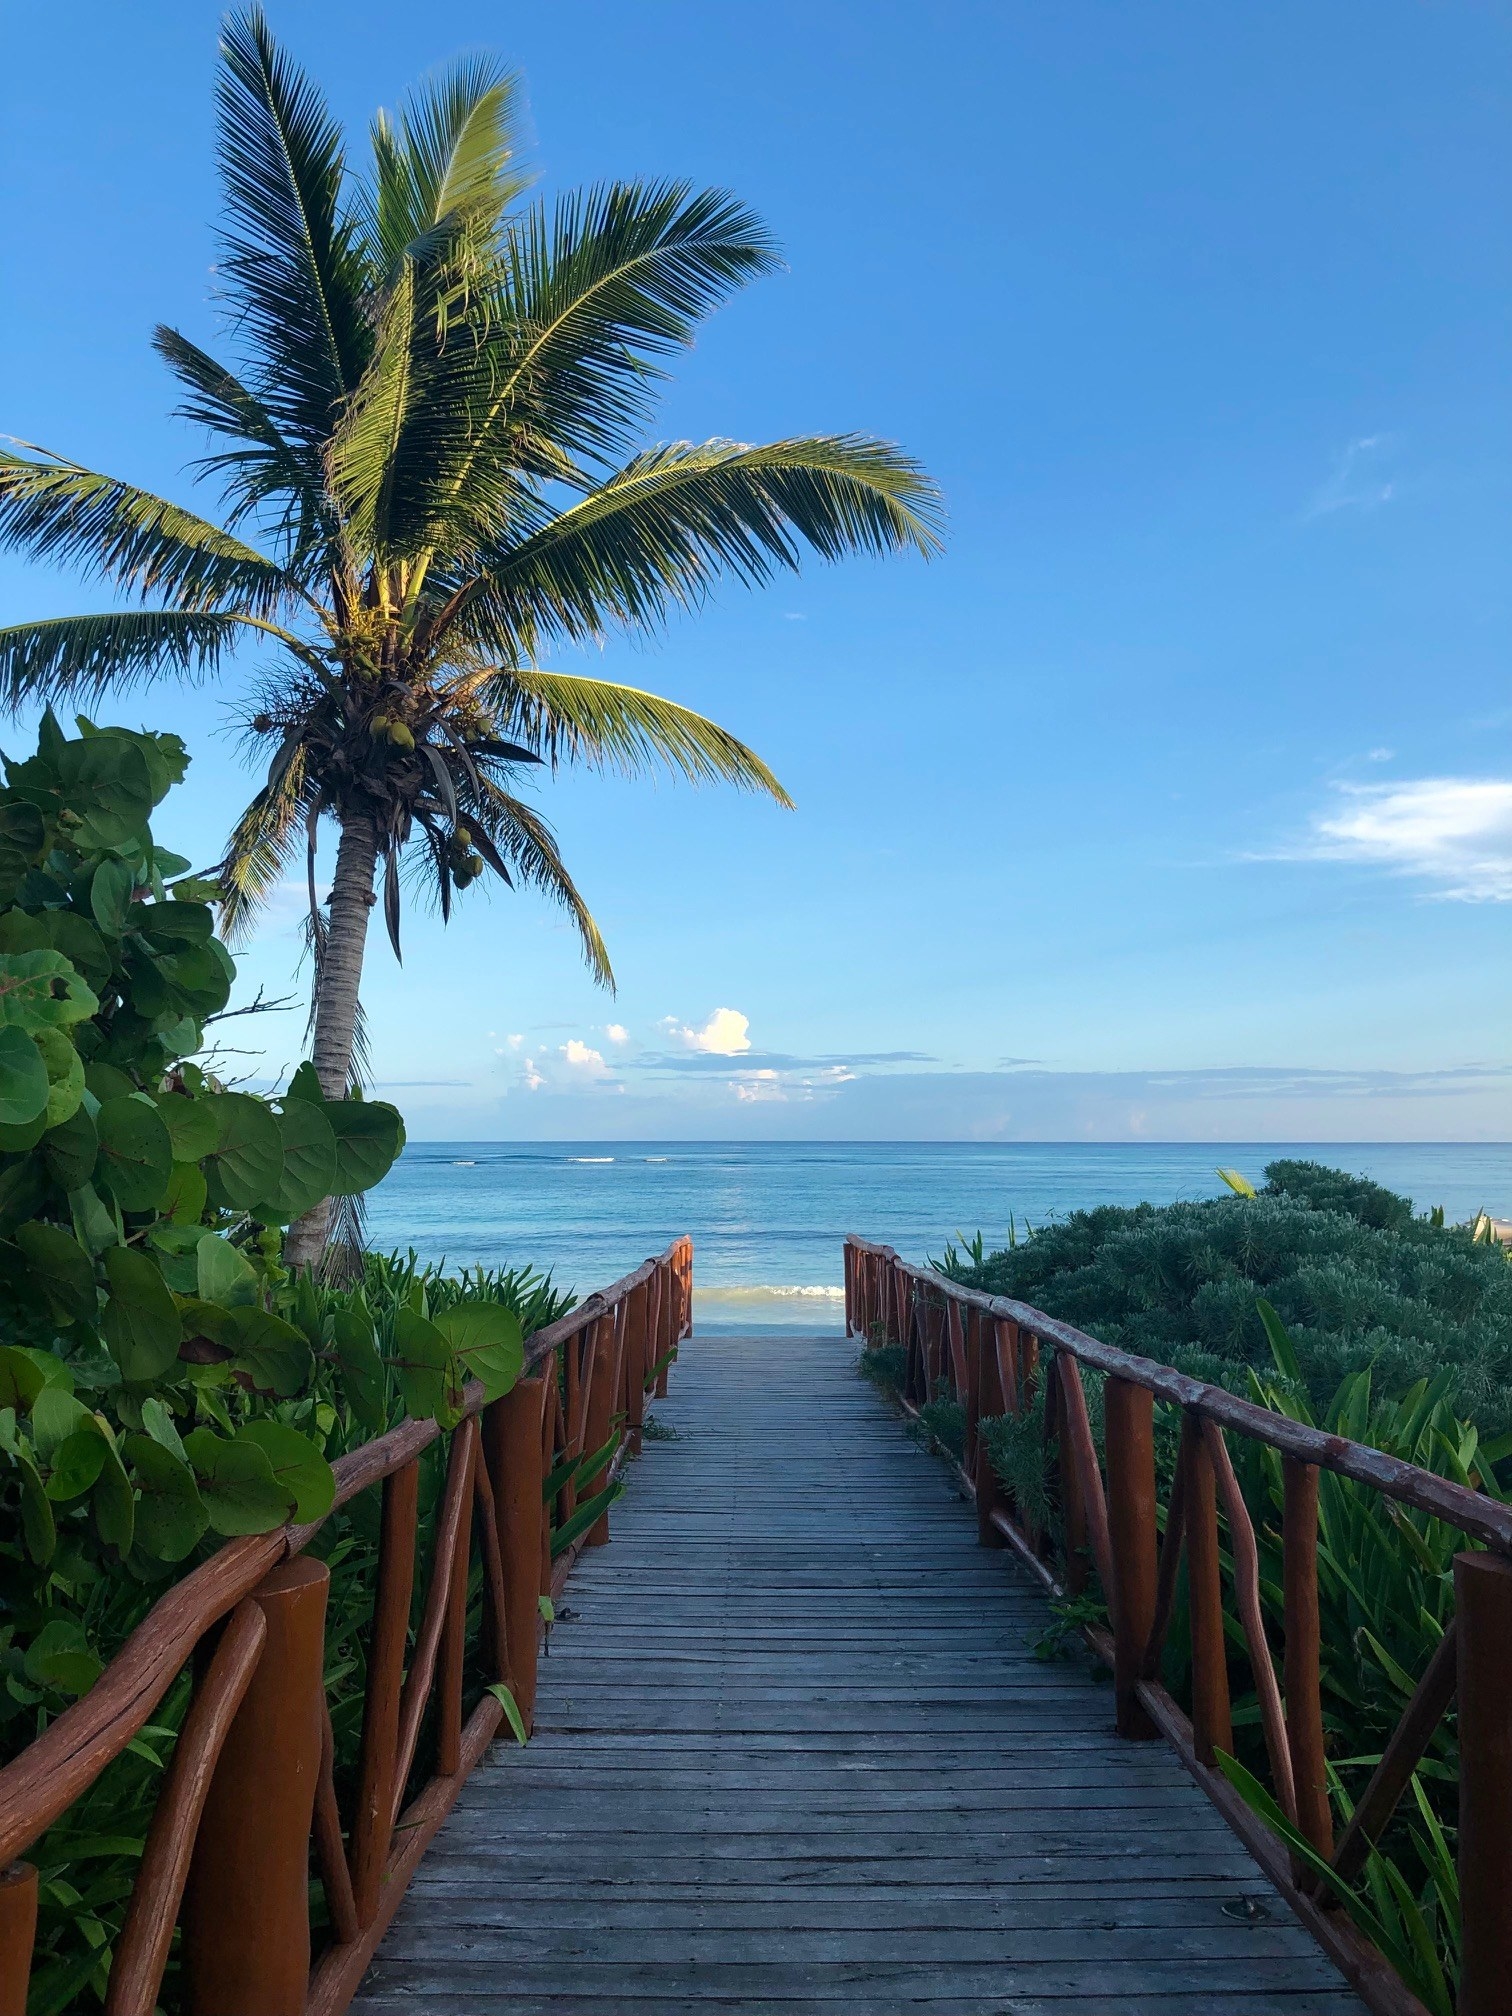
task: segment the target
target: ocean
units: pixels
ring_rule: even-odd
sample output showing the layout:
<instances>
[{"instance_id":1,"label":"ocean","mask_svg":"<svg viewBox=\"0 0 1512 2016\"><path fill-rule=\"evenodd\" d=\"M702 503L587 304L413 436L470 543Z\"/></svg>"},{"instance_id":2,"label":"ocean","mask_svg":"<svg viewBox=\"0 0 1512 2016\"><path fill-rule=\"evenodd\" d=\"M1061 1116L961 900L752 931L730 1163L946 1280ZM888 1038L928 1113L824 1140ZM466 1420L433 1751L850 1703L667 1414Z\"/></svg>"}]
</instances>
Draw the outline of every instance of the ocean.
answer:
<instances>
[{"instance_id":1,"label":"ocean","mask_svg":"<svg viewBox=\"0 0 1512 2016\"><path fill-rule=\"evenodd\" d=\"M1224 1194L1217 1167L1235 1167L1258 1185L1266 1163L1281 1156L1307 1157L1360 1173L1463 1221L1481 1209L1512 1217L1512 1144L1269 1144L581 1143L413 1143L369 1203L369 1241L377 1249L413 1247L422 1258L458 1264L532 1264L582 1295L617 1278L684 1231L695 1243L695 1318L700 1330L833 1329L842 1324L842 1240L847 1231L877 1240L918 1261L980 1231L990 1247L1005 1243L1010 1222L1021 1230L1085 1206L1198 1199Z\"/></svg>"}]
</instances>

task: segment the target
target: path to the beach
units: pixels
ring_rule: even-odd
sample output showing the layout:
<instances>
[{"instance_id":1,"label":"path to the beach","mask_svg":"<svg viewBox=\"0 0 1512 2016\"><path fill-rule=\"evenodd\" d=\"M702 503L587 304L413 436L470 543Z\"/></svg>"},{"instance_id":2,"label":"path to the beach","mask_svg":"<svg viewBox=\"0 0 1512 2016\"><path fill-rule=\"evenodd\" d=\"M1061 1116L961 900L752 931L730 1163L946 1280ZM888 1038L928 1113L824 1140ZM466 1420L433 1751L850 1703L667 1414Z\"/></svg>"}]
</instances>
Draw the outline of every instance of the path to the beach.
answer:
<instances>
[{"instance_id":1,"label":"path to the beach","mask_svg":"<svg viewBox=\"0 0 1512 2016\"><path fill-rule=\"evenodd\" d=\"M649 1441L613 1518L613 1543L579 1562L542 1672L536 1735L526 1751L500 1743L472 1778L422 1865L353 2007L370 2016L712 2016L712 2012L813 2012L813 2016L1221 2016L1356 2016L1361 2007L1164 1743L1124 1743L1113 1734L1112 1693L1083 1662L1035 1656L1050 1615L1009 1556L980 1549L972 1512L853 1370L853 1346L838 1337L771 1336L688 1341L655 1418L678 1439Z\"/></svg>"}]
</instances>

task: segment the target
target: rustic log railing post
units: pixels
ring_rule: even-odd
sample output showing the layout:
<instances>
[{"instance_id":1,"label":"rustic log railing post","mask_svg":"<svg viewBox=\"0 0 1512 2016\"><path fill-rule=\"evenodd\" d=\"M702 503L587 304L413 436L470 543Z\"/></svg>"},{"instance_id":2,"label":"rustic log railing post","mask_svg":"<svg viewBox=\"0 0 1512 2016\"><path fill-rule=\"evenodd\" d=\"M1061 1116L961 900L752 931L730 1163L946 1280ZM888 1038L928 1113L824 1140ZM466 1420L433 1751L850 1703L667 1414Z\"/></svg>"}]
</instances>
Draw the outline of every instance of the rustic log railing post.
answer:
<instances>
[{"instance_id":1,"label":"rustic log railing post","mask_svg":"<svg viewBox=\"0 0 1512 2016\"><path fill-rule=\"evenodd\" d=\"M978 1425L981 1409L982 1370L982 1334L983 1324L980 1312L974 1306L968 1310L965 1323L965 1368L963 1466L970 1475L975 1470Z\"/></svg>"},{"instance_id":2,"label":"rustic log railing post","mask_svg":"<svg viewBox=\"0 0 1512 2016\"><path fill-rule=\"evenodd\" d=\"M33 1865L16 1861L0 1873L0 2016L26 2016L27 1997L38 1910L38 1871Z\"/></svg>"},{"instance_id":3,"label":"rustic log railing post","mask_svg":"<svg viewBox=\"0 0 1512 2016\"><path fill-rule=\"evenodd\" d=\"M1457 2016L1506 2016L1512 1991L1512 1705L1509 1701L1509 1677L1512 1673L1512 1561L1484 1552L1458 1553L1454 1563L1458 1641L1457 1709L1460 1752L1458 1858L1463 1940Z\"/></svg>"},{"instance_id":4,"label":"rustic log railing post","mask_svg":"<svg viewBox=\"0 0 1512 2016\"><path fill-rule=\"evenodd\" d=\"M183 2005L188 2016L304 2016L311 1953L308 1896L310 1834L323 1738L324 1627L330 1576L325 1563L304 1556L274 1568L253 1593L268 1628L262 1654L225 1741L207 1794L186 1887L182 1917Z\"/></svg>"},{"instance_id":5,"label":"rustic log railing post","mask_svg":"<svg viewBox=\"0 0 1512 2016\"><path fill-rule=\"evenodd\" d=\"M625 1431L630 1455L638 1455L642 1452L644 1418L648 1331L647 1326L650 1286L649 1281L643 1281L628 1295L625 1315L624 1364Z\"/></svg>"},{"instance_id":6,"label":"rustic log railing post","mask_svg":"<svg viewBox=\"0 0 1512 2016\"><path fill-rule=\"evenodd\" d=\"M1114 1631L1116 1716L1119 1734L1132 1739L1148 1739L1159 1733L1136 1695L1156 1613L1157 1559L1157 1512L1152 1393L1126 1380L1110 1377L1104 1386L1104 1415L1109 1529L1114 1588L1109 1593Z\"/></svg>"},{"instance_id":7,"label":"rustic log railing post","mask_svg":"<svg viewBox=\"0 0 1512 2016\"><path fill-rule=\"evenodd\" d=\"M527 1731L531 1728L536 1689L546 1512L544 1502L543 1432L546 1418L547 1378L555 1376L553 1360L547 1359L546 1375L524 1378L484 1411L483 1449L494 1498L503 1579L508 1666L507 1681Z\"/></svg>"},{"instance_id":8,"label":"rustic log railing post","mask_svg":"<svg viewBox=\"0 0 1512 2016\"><path fill-rule=\"evenodd\" d=\"M614 1397L615 1317L612 1311L599 1318L589 1340L585 1377L587 1381L585 1447L592 1454L604 1447L610 1436ZM586 1546L600 1546L608 1543L610 1537L609 1514L605 1508L583 1539ZM580 1496L586 1501L604 1487L609 1474L607 1463L580 1483Z\"/></svg>"},{"instance_id":9,"label":"rustic log railing post","mask_svg":"<svg viewBox=\"0 0 1512 2016\"><path fill-rule=\"evenodd\" d=\"M977 1412L973 1472L979 1545L1000 1548L1007 1543L993 1521L993 1514L1003 1508L1003 1494L991 1462L988 1440L981 1432L981 1421L1003 1415L1005 1408L996 1323L983 1319L978 1338Z\"/></svg>"},{"instance_id":10,"label":"rustic log railing post","mask_svg":"<svg viewBox=\"0 0 1512 2016\"><path fill-rule=\"evenodd\" d=\"M419 1465L413 1460L383 1480L377 1586L369 1639L357 1800L351 1833L351 1869L354 1902L360 1924L370 1924L377 1910L382 1875L391 1840L403 1671L413 1589L417 1534Z\"/></svg>"},{"instance_id":11,"label":"rustic log railing post","mask_svg":"<svg viewBox=\"0 0 1512 2016\"><path fill-rule=\"evenodd\" d=\"M463 1439L460 1528L449 1569L449 1585L437 1659L436 1680L438 1702L436 1770L439 1776L452 1777L461 1767L466 1610L471 1530L474 1514L474 1478L478 1452L479 1429L475 1417L463 1421L454 1433Z\"/></svg>"},{"instance_id":12,"label":"rustic log railing post","mask_svg":"<svg viewBox=\"0 0 1512 2016\"><path fill-rule=\"evenodd\" d=\"M669 1259L659 1263L658 1272L660 1283L660 1318L655 1359L657 1366L655 1382L655 1398L664 1398L668 1396L670 1363L677 1339L680 1316L676 1277L673 1262Z\"/></svg>"},{"instance_id":13,"label":"rustic log railing post","mask_svg":"<svg viewBox=\"0 0 1512 2016\"><path fill-rule=\"evenodd\" d=\"M1192 1663L1192 1719L1195 1751L1201 1763L1213 1767L1217 1748L1232 1754L1233 1744L1226 1657L1217 1520L1216 1477L1197 1417L1188 1412L1183 1419L1181 1460L1185 1467L1184 1502Z\"/></svg>"},{"instance_id":14,"label":"rustic log railing post","mask_svg":"<svg viewBox=\"0 0 1512 2016\"><path fill-rule=\"evenodd\" d=\"M1286 1733L1291 1756L1299 1830L1325 1860L1333 1855L1333 1839L1321 1706L1321 1647L1317 1568L1318 1524L1318 1470L1286 1455L1282 1458L1283 1504L1284 1693ZM1294 1878L1301 1879L1301 1868L1294 1868Z\"/></svg>"}]
</instances>

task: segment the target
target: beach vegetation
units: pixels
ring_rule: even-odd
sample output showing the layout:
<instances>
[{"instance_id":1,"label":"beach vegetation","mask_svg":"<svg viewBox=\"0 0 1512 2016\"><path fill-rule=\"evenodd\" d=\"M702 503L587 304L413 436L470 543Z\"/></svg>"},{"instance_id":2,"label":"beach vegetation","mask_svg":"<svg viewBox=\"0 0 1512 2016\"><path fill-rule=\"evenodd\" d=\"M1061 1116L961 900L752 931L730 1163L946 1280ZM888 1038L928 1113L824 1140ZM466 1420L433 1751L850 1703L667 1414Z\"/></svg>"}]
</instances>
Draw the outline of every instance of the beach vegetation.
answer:
<instances>
[{"instance_id":1,"label":"beach vegetation","mask_svg":"<svg viewBox=\"0 0 1512 2016\"><path fill-rule=\"evenodd\" d=\"M1114 1345L1243 1393L1253 1366L1274 1377L1270 1343L1258 1309L1262 1298L1274 1308L1293 1342L1299 1388L1315 1411L1326 1410L1345 1379L1369 1366L1376 1394L1393 1397L1448 1370L1453 1406L1491 1436L1512 1428L1512 1271L1506 1249L1474 1228L1445 1225L1442 1212L1418 1214L1411 1200L1370 1181L1314 1162L1283 1158L1270 1162L1258 1193L1160 1206L1098 1207L1043 1224L1028 1239L980 1256L948 1251L940 1269L968 1286L1028 1302Z\"/></svg>"}]
</instances>

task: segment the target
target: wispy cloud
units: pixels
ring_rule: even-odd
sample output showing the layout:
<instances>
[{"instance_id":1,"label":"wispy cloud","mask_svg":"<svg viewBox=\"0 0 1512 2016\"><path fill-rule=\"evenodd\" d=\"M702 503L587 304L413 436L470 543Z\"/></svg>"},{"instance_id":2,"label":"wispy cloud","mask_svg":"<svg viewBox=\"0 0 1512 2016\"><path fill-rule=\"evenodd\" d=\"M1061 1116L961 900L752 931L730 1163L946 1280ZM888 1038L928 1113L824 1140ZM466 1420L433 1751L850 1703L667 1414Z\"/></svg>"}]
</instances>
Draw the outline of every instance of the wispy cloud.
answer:
<instances>
[{"instance_id":1,"label":"wispy cloud","mask_svg":"<svg viewBox=\"0 0 1512 2016\"><path fill-rule=\"evenodd\" d=\"M661 1025L668 1035L691 1051L721 1057L737 1056L750 1051L749 1019L743 1012L727 1007L717 1007L701 1027L693 1027L672 1017L665 1018Z\"/></svg>"},{"instance_id":2,"label":"wispy cloud","mask_svg":"<svg viewBox=\"0 0 1512 2016\"><path fill-rule=\"evenodd\" d=\"M1296 852L1311 858L1364 863L1436 884L1435 895L1458 901L1512 901L1512 780L1444 777L1377 786L1340 785L1335 805L1315 815L1309 840Z\"/></svg>"},{"instance_id":3,"label":"wispy cloud","mask_svg":"<svg viewBox=\"0 0 1512 2016\"><path fill-rule=\"evenodd\" d=\"M1397 493L1397 483L1388 472L1398 444L1395 435L1381 433L1359 438L1347 446L1336 458L1327 479L1316 490L1301 515L1305 523L1345 510L1371 511L1392 502Z\"/></svg>"}]
</instances>

